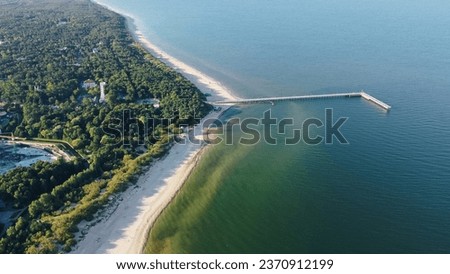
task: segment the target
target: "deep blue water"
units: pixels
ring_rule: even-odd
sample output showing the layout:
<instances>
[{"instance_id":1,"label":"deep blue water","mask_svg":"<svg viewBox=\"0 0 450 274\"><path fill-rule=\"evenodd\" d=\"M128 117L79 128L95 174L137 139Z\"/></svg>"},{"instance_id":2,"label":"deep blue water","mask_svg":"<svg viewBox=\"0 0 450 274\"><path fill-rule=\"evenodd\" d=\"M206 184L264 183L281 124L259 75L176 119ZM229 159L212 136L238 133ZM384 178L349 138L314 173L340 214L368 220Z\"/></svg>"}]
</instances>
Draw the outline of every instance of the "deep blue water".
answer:
<instances>
[{"instance_id":1,"label":"deep blue water","mask_svg":"<svg viewBox=\"0 0 450 274\"><path fill-rule=\"evenodd\" d=\"M259 145L248 149L246 158L228 169L234 179L223 178L224 186L218 190L217 198L208 203L202 220L194 224L182 252L240 252L395 253L450 253L450 49L450 1L365 1L347 0L221 1L102 0L107 4L125 11L138 18L138 26L152 41L171 54L218 79L242 97L254 97L364 90L394 107L390 113L360 99L295 102L245 107L233 117L259 117L269 108L277 118L293 117L298 125L309 116L323 119L325 108L333 108L335 116L350 118L341 129L350 144L278 146ZM221 153L223 157L231 157L241 149L236 147L213 150L209 153ZM221 169L220 165L205 165L203 177L207 179L212 169ZM234 218L238 209L248 209L246 218ZM251 195L243 189L260 189ZM216 230L207 229L210 223L215 223ZM225 200L224 193L231 193Z\"/></svg>"}]
</instances>

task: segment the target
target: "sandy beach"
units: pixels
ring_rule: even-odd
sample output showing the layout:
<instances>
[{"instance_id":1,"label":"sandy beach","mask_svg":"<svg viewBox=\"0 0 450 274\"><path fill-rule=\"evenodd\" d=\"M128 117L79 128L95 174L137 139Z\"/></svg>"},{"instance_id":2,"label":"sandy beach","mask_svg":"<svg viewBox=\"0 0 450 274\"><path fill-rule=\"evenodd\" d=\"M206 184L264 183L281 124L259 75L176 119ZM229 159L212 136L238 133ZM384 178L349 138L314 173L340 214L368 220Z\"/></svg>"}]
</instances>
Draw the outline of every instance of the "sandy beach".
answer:
<instances>
[{"instance_id":1,"label":"sandy beach","mask_svg":"<svg viewBox=\"0 0 450 274\"><path fill-rule=\"evenodd\" d=\"M91 0L104 7L117 13L126 18L127 26L134 39L140 43L144 48L156 58L163 62L177 71L182 74L200 89L204 93L210 94L207 99L209 101L228 100L239 99L230 88L227 87L217 80L176 58L172 56L147 39L144 35L138 28L137 23L137 19L127 12L114 7L109 6L101 1L97 0Z\"/></svg>"},{"instance_id":2,"label":"sandy beach","mask_svg":"<svg viewBox=\"0 0 450 274\"><path fill-rule=\"evenodd\" d=\"M147 39L144 36L139 30L136 30L131 33L134 33L134 38L141 43L147 51L148 51L154 56L163 62L176 70L182 74L193 83L204 93L210 94L207 99L210 101L216 101L229 99L230 100L237 99L229 89L224 86L218 81L212 78L198 70L192 67L172 56L171 56L153 44ZM128 18L129 29L132 30L134 24L129 21L133 19Z\"/></svg>"},{"instance_id":3,"label":"sandy beach","mask_svg":"<svg viewBox=\"0 0 450 274\"><path fill-rule=\"evenodd\" d=\"M72 253L95 254L114 253L118 254L133 253L140 253L147 237L147 233L156 219L176 194L199 159L204 145L189 143L185 144L175 144L164 158L157 161L139 178L137 183L120 195L98 219L96 224L92 226L88 223L81 224L80 229L86 234Z\"/></svg>"},{"instance_id":4,"label":"sandy beach","mask_svg":"<svg viewBox=\"0 0 450 274\"><path fill-rule=\"evenodd\" d=\"M175 144L165 157L153 163L143 175L139 178L137 183L114 199L109 208L93 221L83 223L79 225L80 232L77 236L78 243L72 253L93 254L113 253L118 254L132 253L131 254L141 253L147 237L147 233L157 218L174 197L198 162L206 145L202 142L197 143L187 142L184 144ZM211 101L237 98L230 91L219 82L196 69L171 56L146 39L134 24L134 19L128 14L112 9L126 17L129 30L140 44L153 55L182 74L196 85L202 92L212 94L207 99ZM202 130L201 123L190 132L198 139L201 139ZM225 108L218 112L211 112L204 120L218 117L227 109Z\"/></svg>"}]
</instances>

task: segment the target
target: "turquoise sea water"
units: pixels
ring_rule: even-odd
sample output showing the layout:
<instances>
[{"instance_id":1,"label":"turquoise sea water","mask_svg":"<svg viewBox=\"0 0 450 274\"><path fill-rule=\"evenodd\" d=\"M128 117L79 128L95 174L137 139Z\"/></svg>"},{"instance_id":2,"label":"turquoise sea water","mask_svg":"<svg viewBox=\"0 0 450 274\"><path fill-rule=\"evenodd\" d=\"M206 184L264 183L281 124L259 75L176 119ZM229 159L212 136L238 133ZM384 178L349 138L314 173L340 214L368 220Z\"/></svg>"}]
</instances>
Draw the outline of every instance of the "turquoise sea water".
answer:
<instances>
[{"instance_id":1,"label":"turquoise sea water","mask_svg":"<svg viewBox=\"0 0 450 274\"><path fill-rule=\"evenodd\" d=\"M160 252L215 253L353 253L450 253L450 247L450 64L450 3L446 1L358 1L354 0L282 1L219 1L101 0L138 18L138 27L156 44L172 55L218 79L241 97L254 97L364 90L394 107L390 113L360 99L342 99L249 106L230 113L230 117L260 117L268 108L276 118L293 117L298 129L302 121L310 117L324 119L325 108L333 108L335 117L350 117L341 130L351 144L274 146L262 143L255 146L218 146L211 149L175 200L158 221L150 238L158 242Z\"/></svg>"}]
</instances>

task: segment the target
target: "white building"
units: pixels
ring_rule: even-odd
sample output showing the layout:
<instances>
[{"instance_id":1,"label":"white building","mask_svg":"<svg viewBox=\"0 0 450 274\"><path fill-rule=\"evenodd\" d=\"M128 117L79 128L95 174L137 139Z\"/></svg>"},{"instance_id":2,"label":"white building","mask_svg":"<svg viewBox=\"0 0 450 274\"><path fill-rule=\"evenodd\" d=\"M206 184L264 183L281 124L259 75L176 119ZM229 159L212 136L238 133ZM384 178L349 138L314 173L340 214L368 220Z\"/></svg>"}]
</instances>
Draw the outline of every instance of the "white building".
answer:
<instances>
[{"instance_id":1,"label":"white building","mask_svg":"<svg viewBox=\"0 0 450 274\"><path fill-rule=\"evenodd\" d=\"M82 86L84 89L88 89L97 87L97 84L95 83L96 82L90 79L89 79L85 81L84 81L82 85Z\"/></svg>"}]
</instances>

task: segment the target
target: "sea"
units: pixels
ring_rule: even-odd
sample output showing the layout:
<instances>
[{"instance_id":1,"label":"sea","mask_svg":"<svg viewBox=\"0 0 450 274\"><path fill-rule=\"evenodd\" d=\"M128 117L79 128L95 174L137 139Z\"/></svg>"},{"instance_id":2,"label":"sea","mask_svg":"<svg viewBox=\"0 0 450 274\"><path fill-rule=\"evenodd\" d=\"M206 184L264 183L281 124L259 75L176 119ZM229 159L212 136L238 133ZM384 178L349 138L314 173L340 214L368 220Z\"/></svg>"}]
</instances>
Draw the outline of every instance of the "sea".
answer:
<instances>
[{"instance_id":1,"label":"sea","mask_svg":"<svg viewBox=\"0 0 450 274\"><path fill-rule=\"evenodd\" d=\"M268 110L272 118L278 120L290 118L292 122L283 134L274 129L271 133L277 144L270 144L263 140L253 145L240 144L239 139L247 134L242 132L234 133L234 145L221 144L210 147L177 196L159 218L150 233L146 251L152 253L450 253L450 15L450 2L441 0L314 0L284 0L280 1L254 0L189 0L100 0L104 4L136 17L136 25L148 39L168 53L218 80L240 97L249 98L365 91L392 106L389 112L360 98L280 102L234 107L226 113L224 120L253 118L261 119ZM333 113L332 123L345 118L339 130L348 142L343 143L333 136L331 142L324 141L314 145L303 140L293 145L286 145L285 140L294 135L294 129L303 129L305 121L326 121L327 108ZM309 134L313 137L325 134L325 126L312 125ZM255 129L262 133L262 125L256 125Z\"/></svg>"}]
</instances>

